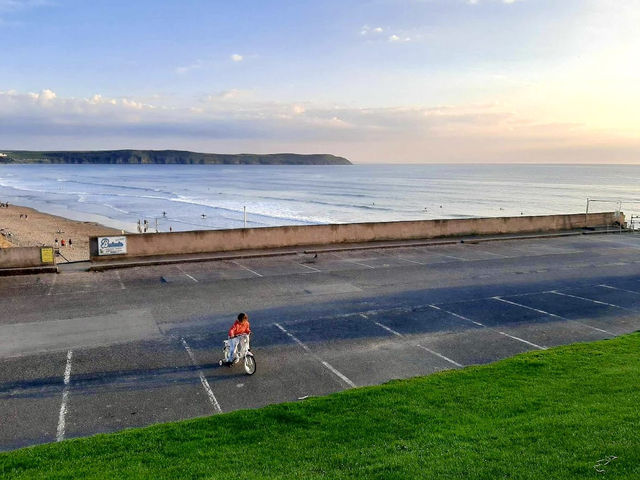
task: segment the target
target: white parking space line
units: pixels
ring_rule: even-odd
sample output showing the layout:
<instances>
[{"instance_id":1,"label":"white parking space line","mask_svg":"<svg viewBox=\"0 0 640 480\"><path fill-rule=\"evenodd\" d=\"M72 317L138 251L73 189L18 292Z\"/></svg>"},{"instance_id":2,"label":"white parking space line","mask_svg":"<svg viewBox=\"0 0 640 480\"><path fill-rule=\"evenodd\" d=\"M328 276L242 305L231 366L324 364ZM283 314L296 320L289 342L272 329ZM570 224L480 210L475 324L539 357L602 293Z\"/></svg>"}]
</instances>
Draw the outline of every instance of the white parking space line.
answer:
<instances>
[{"instance_id":1,"label":"white parking space line","mask_svg":"<svg viewBox=\"0 0 640 480\"><path fill-rule=\"evenodd\" d=\"M475 251L487 254L501 258L505 258L503 259L510 258L521 258L519 257L514 257L496 253L485 250L477 249L478 250L473 250Z\"/></svg>"},{"instance_id":2,"label":"white parking space line","mask_svg":"<svg viewBox=\"0 0 640 480\"><path fill-rule=\"evenodd\" d=\"M557 295L573 298L582 300L602 305L609 306L615 308L626 310L632 310L625 307L620 306L612 304L605 302L595 300L584 297L568 294L553 290L553 291L548 292Z\"/></svg>"},{"instance_id":3,"label":"white parking space line","mask_svg":"<svg viewBox=\"0 0 640 480\"><path fill-rule=\"evenodd\" d=\"M194 366L197 369L201 383L208 397L210 402L217 413L222 413L222 409L202 371L199 365L196 360L194 355L190 347L184 338L180 338Z\"/></svg>"},{"instance_id":4,"label":"white parking space line","mask_svg":"<svg viewBox=\"0 0 640 480\"><path fill-rule=\"evenodd\" d=\"M72 350L68 350L67 359L64 375L64 386L61 405L59 415L59 420L57 430L56 441L59 442L64 440L66 420L70 384L70 380L72 361Z\"/></svg>"},{"instance_id":5,"label":"white parking space line","mask_svg":"<svg viewBox=\"0 0 640 480\"><path fill-rule=\"evenodd\" d=\"M476 325L485 328L489 328L483 324L479 322L472 320L463 316L450 311L445 310L435 305L431 304L430 303L429 307L443 312L448 314L465 321L470 322Z\"/></svg>"},{"instance_id":6,"label":"white parking space line","mask_svg":"<svg viewBox=\"0 0 640 480\"><path fill-rule=\"evenodd\" d=\"M51 295L54 287L56 283L57 277L58 279L58 274L54 274L54 276L50 287L47 294L49 296Z\"/></svg>"},{"instance_id":7,"label":"white parking space line","mask_svg":"<svg viewBox=\"0 0 640 480\"><path fill-rule=\"evenodd\" d=\"M416 348L417 347L426 351L450 363L458 367L462 368L465 366L437 352L430 349L419 344L416 344Z\"/></svg>"},{"instance_id":8,"label":"white parking space line","mask_svg":"<svg viewBox=\"0 0 640 480\"><path fill-rule=\"evenodd\" d=\"M177 265L177 268L186 276L196 283L198 283L198 280L189 274L184 271L180 265Z\"/></svg>"},{"instance_id":9,"label":"white parking space line","mask_svg":"<svg viewBox=\"0 0 640 480\"><path fill-rule=\"evenodd\" d=\"M440 256L453 259L460 261L465 261L463 262L471 261L468 259L451 255L434 252L435 253Z\"/></svg>"},{"instance_id":10,"label":"white parking space line","mask_svg":"<svg viewBox=\"0 0 640 480\"><path fill-rule=\"evenodd\" d=\"M573 320L548 312L511 301L495 296L497 297L492 297L492 299L506 303L523 308L527 309L565 321L576 323L582 325L586 327L615 337L613 333L587 324L576 320Z\"/></svg>"},{"instance_id":11,"label":"white parking space line","mask_svg":"<svg viewBox=\"0 0 640 480\"><path fill-rule=\"evenodd\" d=\"M126 288L121 278L120 273L117 269L115 272L115 274L117 279L119 283L122 290L126 289Z\"/></svg>"},{"instance_id":12,"label":"white parking space line","mask_svg":"<svg viewBox=\"0 0 640 480\"><path fill-rule=\"evenodd\" d=\"M254 274L259 277L263 277L264 276L257 272L256 272L234 260L234 261L231 262L244 269Z\"/></svg>"},{"instance_id":13,"label":"white parking space line","mask_svg":"<svg viewBox=\"0 0 640 480\"><path fill-rule=\"evenodd\" d=\"M500 330L489 327L479 322L470 319L463 316L450 311L448 311L434 305L428 305L433 308L444 312L455 317L488 329L494 331L499 334L515 340L541 350L546 350L548 347L538 345L516 336L507 333Z\"/></svg>"},{"instance_id":14,"label":"white parking space line","mask_svg":"<svg viewBox=\"0 0 640 480\"><path fill-rule=\"evenodd\" d=\"M332 256L333 255L341 260L345 262L354 264L366 267L370 269L375 269L375 267L364 263L345 258L337 254L332 252Z\"/></svg>"},{"instance_id":15,"label":"white parking space line","mask_svg":"<svg viewBox=\"0 0 640 480\"><path fill-rule=\"evenodd\" d=\"M356 387L356 385L348 378L328 363L316 355L301 341L278 323L274 323L275 326L292 339L300 346L310 355L320 362L326 368L339 378L350 387Z\"/></svg>"},{"instance_id":16,"label":"white parking space line","mask_svg":"<svg viewBox=\"0 0 640 480\"><path fill-rule=\"evenodd\" d=\"M416 344L415 346L432 354L458 367L463 368L463 365L437 352L430 349L419 344ZM399 337L404 337L404 335L398 332L379 322L373 322L374 324L395 335ZM368 318L365 314L359 314L364 318Z\"/></svg>"},{"instance_id":17,"label":"white parking space line","mask_svg":"<svg viewBox=\"0 0 640 480\"><path fill-rule=\"evenodd\" d=\"M604 284L601 284L596 286L605 288L610 289L611 289L628 293L637 294L635 295L640 295L640 292L632 290L624 289Z\"/></svg>"},{"instance_id":18,"label":"white parking space line","mask_svg":"<svg viewBox=\"0 0 640 480\"><path fill-rule=\"evenodd\" d=\"M392 257L399 260L407 262L414 264L421 265L426 265L426 263L417 261L411 260L401 257L397 256L399 257Z\"/></svg>"},{"instance_id":19,"label":"white parking space line","mask_svg":"<svg viewBox=\"0 0 640 480\"><path fill-rule=\"evenodd\" d=\"M300 263L297 264L299 265L308 269L309 269L314 272L322 272L321 270L311 266Z\"/></svg>"}]
</instances>

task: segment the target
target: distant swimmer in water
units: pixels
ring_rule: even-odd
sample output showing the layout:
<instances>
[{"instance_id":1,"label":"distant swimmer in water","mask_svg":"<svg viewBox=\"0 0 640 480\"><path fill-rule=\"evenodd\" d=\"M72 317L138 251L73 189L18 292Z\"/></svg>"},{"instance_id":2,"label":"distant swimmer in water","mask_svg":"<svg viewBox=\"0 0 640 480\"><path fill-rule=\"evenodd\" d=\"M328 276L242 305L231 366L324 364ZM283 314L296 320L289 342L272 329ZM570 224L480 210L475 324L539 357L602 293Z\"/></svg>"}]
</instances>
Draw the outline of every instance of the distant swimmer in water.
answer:
<instances>
[{"instance_id":1,"label":"distant swimmer in water","mask_svg":"<svg viewBox=\"0 0 640 480\"><path fill-rule=\"evenodd\" d=\"M203 219L207 217L206 216L205 214L201 214L201 216Z\"/></svg>"}]
</instances>

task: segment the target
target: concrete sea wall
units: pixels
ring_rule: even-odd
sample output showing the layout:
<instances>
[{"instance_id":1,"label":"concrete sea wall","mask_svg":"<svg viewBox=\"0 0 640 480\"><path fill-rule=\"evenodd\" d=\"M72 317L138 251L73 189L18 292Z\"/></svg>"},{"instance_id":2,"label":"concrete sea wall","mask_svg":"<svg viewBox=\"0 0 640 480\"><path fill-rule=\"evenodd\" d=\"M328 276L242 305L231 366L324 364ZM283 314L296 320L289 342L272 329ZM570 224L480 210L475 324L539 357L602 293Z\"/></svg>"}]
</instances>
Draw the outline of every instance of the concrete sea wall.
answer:
<instances>
[{"instance_id":1,"label":"concrete sea wall","mask_svg":"<svg viewBox=\"0 0 640 480\"><path fill-rule=\"evenodd\" d=\"M164 255L221 252L256 249L263 249L317 245L358 243L377 241L411 240L480 235L513 234L570 230L586 227L603 227L624 223L624 214L617 212L602 213L488 218L452 219L413 221L293 226L163 233L126 234L127 254L98 256L98 237L90 238L90 252L92 261Z\"/></svg>"},{"instance_id":2,"label":"concrete sea wall","mask_svg":"<svg viewBox=\"0 0 640 480\"><path fill-rule=\"evenodd\" d=\"M24 268L37 267L45 265L54 265L53 255L50 262L43 262L41 251L41 247L12 247L10 248L4 248L0 249L0 269L7 268Z\"/></svg>"}]
</instances>

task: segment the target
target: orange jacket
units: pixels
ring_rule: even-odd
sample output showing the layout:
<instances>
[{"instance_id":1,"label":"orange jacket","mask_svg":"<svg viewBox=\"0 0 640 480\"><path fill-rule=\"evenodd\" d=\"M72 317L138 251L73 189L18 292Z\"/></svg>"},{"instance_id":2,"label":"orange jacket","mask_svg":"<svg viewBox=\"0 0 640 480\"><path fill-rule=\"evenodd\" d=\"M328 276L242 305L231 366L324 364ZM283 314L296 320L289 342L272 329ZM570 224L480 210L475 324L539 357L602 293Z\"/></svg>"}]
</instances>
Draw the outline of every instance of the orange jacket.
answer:
<instances>
[{"instance_id":1,"label":"orange jacket","mask_svg":"<svg viewBox=\"0 0 640 480\"><path fill-rule=\"evenodd\" d=\"M236 320L233 325L228 332L228 337L232 338L238 335L251 333L249 321L240 322Z\"/></svg>"}]
</instances>

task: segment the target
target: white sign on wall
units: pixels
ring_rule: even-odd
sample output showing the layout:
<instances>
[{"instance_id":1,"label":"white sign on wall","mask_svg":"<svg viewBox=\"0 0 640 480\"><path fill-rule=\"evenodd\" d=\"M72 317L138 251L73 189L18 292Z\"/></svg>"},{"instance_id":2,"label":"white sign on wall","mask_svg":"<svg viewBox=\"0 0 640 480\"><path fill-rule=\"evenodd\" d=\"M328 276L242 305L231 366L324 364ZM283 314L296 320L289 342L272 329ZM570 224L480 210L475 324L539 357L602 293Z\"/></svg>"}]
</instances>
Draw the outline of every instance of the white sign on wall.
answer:
<instances>
[{"instance_id":1,"label":"white sign on wall","mask_svg":"<svg viewBox=\"0 0 640 480\"><path fill-rule=\"evenodd\" d=\"M98 237L98 255L110 255L125 254L127 253L126 244L126 236L120 236L116 237Z\"/></svg>"}]
</instances>

